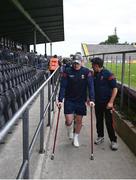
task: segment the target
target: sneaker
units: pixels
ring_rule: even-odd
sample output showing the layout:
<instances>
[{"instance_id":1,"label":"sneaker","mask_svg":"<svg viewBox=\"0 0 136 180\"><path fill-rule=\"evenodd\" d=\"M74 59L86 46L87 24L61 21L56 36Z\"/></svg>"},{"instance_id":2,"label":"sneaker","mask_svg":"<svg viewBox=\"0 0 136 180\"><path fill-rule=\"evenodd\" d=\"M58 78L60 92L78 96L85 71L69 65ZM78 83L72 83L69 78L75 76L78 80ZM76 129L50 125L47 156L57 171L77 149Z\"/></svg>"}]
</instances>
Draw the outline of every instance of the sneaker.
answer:
<instances>
[{"instance_id":1,"label":"sneaker","mask_svg":"<svg viewBox=\"0 0 136 180\"><path fill-rule=\"evenodd\" d=\"M70 140L72 140L74 136L73 131L73 123L71 126L67 126L67 135Z\"/></svg>"},{"instance_id":2,"label":"sneaker","mask_svg":"<svg viewBox=\"0 0 136 180\"><path fill-rule=\"evenodd\" d=\"M97 145L98 145L104 142L104 137L98 137L95 141L94 143Z\"/></svg>"},{"instance_id":3,"label":"sneaker","mask_svg":"<svg viewBox=\"0 0 136 180\"><path fill-rule=\"evenodd\" d=\"M118 150L118 146L117 142L112 141L111 144L111 149L114 150Z\"/></svg>"},{"instance_id":4,"label":"sneaker","mask_svg":"<svg viewBox=\"0 0 136 180\"><path fill-rule=\"evenodd\" d=\"M74 136L73 144L75 147L79 147L79 145L78 134L75 133Z\"/></svg>"}]
</instances>

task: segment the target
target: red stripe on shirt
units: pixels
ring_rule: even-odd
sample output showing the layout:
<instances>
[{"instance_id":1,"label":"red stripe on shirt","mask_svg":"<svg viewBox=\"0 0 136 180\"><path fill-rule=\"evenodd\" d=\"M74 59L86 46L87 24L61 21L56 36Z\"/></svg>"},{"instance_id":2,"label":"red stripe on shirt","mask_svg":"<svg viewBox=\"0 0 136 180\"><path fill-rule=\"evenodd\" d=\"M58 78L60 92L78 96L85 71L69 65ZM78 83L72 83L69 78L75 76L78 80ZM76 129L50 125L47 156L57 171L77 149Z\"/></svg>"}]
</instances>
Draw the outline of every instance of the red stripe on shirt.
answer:
<instances>
[{"instance_id":1,"label":"red stripe on shirt","mask_svg":"<svg viewBox=\"0 0 136 180\"><path fill-rule=\"evenodd\" d=\"M111 75L108 79L108 80L112 80L115 79L114 75Z\"/></svg>"}]
</instances>

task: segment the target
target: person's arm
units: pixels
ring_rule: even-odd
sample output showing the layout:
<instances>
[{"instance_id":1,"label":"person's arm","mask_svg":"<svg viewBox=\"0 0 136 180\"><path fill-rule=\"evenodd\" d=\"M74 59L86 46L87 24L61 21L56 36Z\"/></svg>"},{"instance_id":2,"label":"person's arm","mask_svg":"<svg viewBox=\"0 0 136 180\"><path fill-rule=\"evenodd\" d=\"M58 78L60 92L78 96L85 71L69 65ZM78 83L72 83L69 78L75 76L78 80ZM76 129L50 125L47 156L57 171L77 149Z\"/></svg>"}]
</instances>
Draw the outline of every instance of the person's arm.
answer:
<instances>
[{"instance_id":1,"label":"person's arm","mask_svg":"<svg viewBox=\"0 0 136 180\"><path fill-rule=\"evenodd\" d=\"M108 79L110 87L112 88L112 92L111 97L107 105L107 109L112 109L113 107L114 102L117 95L118 89L117 90L116 80L113 74L111 73Z\"/></svg>"},{"instance_id":2,"label":"person's arm","mask_svg":"<svg viewBox=\"0 0 136 180\"><path fill-rule=\"evenodd\" d=\"M65 92L67 85L67 73L66 72L62 72L61 75L60 89L58 98L58 102L62 102L65 96Z\"/></svg>"},{"instance_id":3,"label":"person's arm","mask_svg":"<svg viewBox=\"0 0 136 180\"><path fill-rule=\"evenodd\" d=\"M110 99L107 105L108 110L109 109L112 109L113 107L114 101L116 97L118 91L116 87L112 89L112 94Z\"/></svg>"},{"instance_id":4,"label":"person's arm","mask_svg":"<svg viewBox=\"0 0 136 180\"><path fill-rule=\"evenodd\" d=\"M91 71L90 71L87 76L88 85L89 99L90 100L89 104L90 106L94 106L95 104L94 105L95 99L95 95L94 88L94 84L93 77Z\"/></svg>"}]
</instances>

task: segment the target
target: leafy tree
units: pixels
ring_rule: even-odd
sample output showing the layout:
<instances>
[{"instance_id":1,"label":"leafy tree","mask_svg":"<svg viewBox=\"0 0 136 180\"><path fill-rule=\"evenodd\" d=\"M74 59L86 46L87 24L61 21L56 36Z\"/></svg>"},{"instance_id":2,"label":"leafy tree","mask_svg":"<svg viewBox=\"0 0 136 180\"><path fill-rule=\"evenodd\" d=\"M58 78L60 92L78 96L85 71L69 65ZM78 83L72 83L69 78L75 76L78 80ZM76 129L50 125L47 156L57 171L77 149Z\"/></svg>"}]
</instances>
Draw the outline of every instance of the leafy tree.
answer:
<instances>
[{"instance_id":1,"label":"leafy tree","mask_svg":"<svg viewBox=\"0 0 136 180\"><path fill-rule=\"evenodd\" d=\"M116 36L118 35L110 35L112 36L108 36L107 44L117 44L118 43L118 39L120 39Z\"/></svg>"},{"instance_id":2,"label":"leafy tree","mask_svg":"<svg viewBox=\"0 0 136 180\"><path fill-rule=\"evenodd\" d=\"M117 35L111 35L107 37L109 38L105 41L100 43L101 44L118 44L119 40L118 42L119 39Z\"/></svg>"}]
</instances>

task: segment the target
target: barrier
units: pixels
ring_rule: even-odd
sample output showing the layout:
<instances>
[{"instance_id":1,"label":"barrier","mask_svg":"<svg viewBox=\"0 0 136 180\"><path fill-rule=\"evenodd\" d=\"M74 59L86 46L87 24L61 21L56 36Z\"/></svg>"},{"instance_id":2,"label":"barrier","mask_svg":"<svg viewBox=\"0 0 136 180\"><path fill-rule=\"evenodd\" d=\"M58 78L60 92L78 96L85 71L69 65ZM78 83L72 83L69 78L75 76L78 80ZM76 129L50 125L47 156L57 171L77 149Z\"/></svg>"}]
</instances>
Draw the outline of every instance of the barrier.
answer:
<instances>
[{"instance_id":1,"label":"barrier","mask_svg":"<svg viewBox=\"0 0 136 180\"><path fill-rule=\"evenodd\" d=\"M40 153L44 153L44 118L47 113L48 113L48 126L51 126L51 111L54 111L54 106L53 106L55 99L59 83L59 68L52 73L52 74L27 101L24 104L15 114L6 124L7 125L3 126L0 132L0 142L2 142L5 137L12 128L20 119L21 116L22 124L23 124L22 128L23 136L22 134L23 144L22 150L23 152L23 157L22 164L19 170L17 175L17 179L23 179L21 178L27 179L29 178L29 174L30 160L32 153L32 151L35 145L38 135L40 135L40 144L39 151ZM40 98L40 121L32 138L31 142L29 142L29 112L30 108L34 102L39 96ZM48 102L46 106L45 108L45 105L44 98L45 92L44 91L46 86L48 86ZM56 82L54 82L54 79L56 79ZM52 84L51 86L51 82L52 80Z\"/></svg>"}]
</instances>

